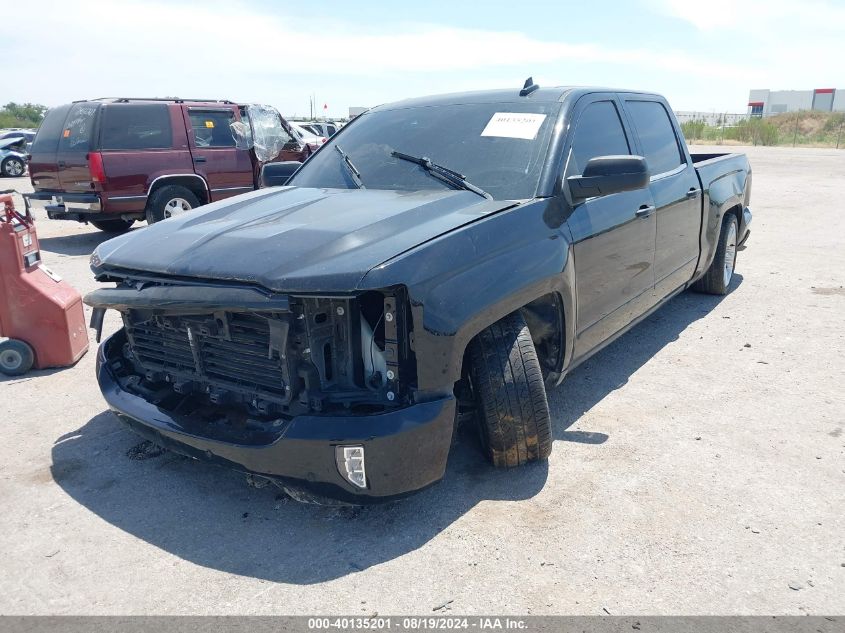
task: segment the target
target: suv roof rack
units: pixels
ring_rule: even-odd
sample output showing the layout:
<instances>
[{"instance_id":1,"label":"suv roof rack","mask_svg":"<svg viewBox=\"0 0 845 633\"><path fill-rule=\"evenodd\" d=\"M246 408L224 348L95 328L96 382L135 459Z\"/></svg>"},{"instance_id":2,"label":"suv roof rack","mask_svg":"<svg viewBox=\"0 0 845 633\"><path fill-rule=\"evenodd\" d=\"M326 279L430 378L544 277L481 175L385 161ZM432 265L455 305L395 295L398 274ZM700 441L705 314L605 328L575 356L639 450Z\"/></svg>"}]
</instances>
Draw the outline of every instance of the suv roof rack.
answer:
<instances>
[{"instance_id":1,"label":"suv roof rack","mask_svg":"<svg viewBox=\"0 0 845 633\"><path fill-rule=\"evenodd\" d=\"M159 98L157 97L122 97L118 98L108 97L102 97L93 99L84 99L73 101L73 103L77 103L89 101L102 101L111 100L117 103L127 103L131 101L156 101L182 103L189 102L221 103L234 105L236 103L227 99L193 99L174 97Z\"/></svg>"}]
</instances>

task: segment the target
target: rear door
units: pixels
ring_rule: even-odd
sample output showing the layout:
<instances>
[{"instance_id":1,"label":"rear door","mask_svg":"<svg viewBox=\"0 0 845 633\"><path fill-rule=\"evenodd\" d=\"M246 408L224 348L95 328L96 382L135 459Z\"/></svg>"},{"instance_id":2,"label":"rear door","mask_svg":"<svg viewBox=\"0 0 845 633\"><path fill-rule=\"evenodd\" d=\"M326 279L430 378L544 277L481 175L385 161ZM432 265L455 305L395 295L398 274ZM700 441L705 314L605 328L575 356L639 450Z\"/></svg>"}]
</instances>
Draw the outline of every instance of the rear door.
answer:
<instances>
[{"instance_id":1,"label":"rear door","mask_svg":"<svg viewBox=\"0 0 845 633\"><path fill-rule=\"evenodd\" d=\"M254 189L254 175L252 158L249 150L237 148L229 125L238 119L236 106L226 107L198 107L184 106L184 114L195 173L206 179L212 201L218 200L243 193Z\"/></svg>"},{"instance_id":2,"label":"rear door","mask_svg":"<svg viewBox=\"0 0 845 633\"><path fill-rule=\"evenodd\" d=\"M651 182L650 187L656 206L656 243L654 271L656 296L661 299L686 283L692 277L698 260L701 223L702 194L694 167L683 148L679 133L665 104L657 97L625 96L625 107L630 117L639 145L639 151L646 159L649 165Z\"/></svg>"},{"instance_id":3,"label":"rear door","mask_svg":"<svg viewBox=\"0 0 845 633\"><path fill-rule=\"evenodd\" d=\"M107 182L104 189L110 203L121 207L143 209L146 202L148 187L159 176L193 172L193 165L184 132L181 109L164 103L111 103L103 106L100 116L99 148L101 152Z\"/></svg>"},{"instance_id":4,"label":"rear door","mask_svg":"<svg viewBox=\"0 0 845 633\"><path fill-rule=\"evenodd\" d=\"M95 148L96 138L95 132L98 115L101 104L94 102L82 102L72 104L63 127L56 154L59 188L66 192L89 192L93 191L90 171L88 165L88 152Z\"/></svg>"},{"instance_id":5,"label":"rear door","mask_svg":"<svg viewBox=\"0 0 845 633\"><path fill-rule=\"evenodd\" d=\"M64 123L72 105L69 104L50 109L47 113L37 132L30 149L31 158L29 162L29 170L33 188L37 190L59 190L57 155L59 141L62 135Z\"/></svg>"},{"instance_id":6,"label":"rear door","mask_svg":"<svg viewBox=\"0 0 845 633\"><path fill-rule=\"evenodd\" d=\"M612 336L649 308L652 298L655 237L655 222L651 192L646 188L591 198L574 206L568 222L572 238L576 280L576 358L585 354ZM573 130L564 177L581 174L588 161L597 156L632 154L633 145L620 115L620 104L612 93L583 97L573 111Z\"/></svg>"}]
</instances>

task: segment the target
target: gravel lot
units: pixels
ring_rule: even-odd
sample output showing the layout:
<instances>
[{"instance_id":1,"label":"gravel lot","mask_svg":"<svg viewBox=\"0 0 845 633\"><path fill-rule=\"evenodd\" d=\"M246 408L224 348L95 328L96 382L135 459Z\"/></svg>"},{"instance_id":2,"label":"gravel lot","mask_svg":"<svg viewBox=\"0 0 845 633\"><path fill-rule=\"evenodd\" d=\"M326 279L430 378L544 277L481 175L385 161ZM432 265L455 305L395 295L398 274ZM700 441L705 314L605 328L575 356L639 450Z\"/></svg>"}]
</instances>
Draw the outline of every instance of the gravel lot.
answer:
<instances>
[{"instance_id":1,"label":"gravel lot","mask_svg":"<svg viewBox=\"0 0 845 633\"><path fill-rule=\"evenodd\" d=\"M94 348L74 368L37 372L0 383L0 418L6 438L0 455L0 614L285 614L308 613L384 614L435 613L572 614L832 614L845 612L845 210L845 151L777 148L735 148L749 153L754 168L752 237L739 257L733 292L722 298L685 293L576 371L551 396L555 447L549 463L501 473L486 465L470 435L458 437L445 481L403 502L353 511L308 506L285 500L273 487L250 488L242 475L168 454L130 452L140 442L107 412L94 379ZM36 213L45 263L85 293L95 287L88 268L88 255L106 236L92 227L48 220L43 212ZM28 179L2 179L0 186L29 190ZM106 330L118 327L113 315Z\"/></svg>"}]
</instances>

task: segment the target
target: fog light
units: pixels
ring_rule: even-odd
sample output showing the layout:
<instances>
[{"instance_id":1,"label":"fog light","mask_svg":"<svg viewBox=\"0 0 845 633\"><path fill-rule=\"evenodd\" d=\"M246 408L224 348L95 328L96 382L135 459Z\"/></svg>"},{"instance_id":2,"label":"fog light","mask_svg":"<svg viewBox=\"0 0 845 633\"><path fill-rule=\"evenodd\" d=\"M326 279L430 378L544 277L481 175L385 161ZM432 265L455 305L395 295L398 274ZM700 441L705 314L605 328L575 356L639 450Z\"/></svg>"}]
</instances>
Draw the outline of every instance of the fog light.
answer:
<instances>
[{"instance_id":1,"label":"fog light","mask_svg":"<svg viewBox=\"0 0 845 633\"><path fill-rule=\"evenodd\" d=\"M336 446L336 461L339 472L351 483L360 488L366 488L365 458L363 446Z\"/></svg>"}]
</instances>

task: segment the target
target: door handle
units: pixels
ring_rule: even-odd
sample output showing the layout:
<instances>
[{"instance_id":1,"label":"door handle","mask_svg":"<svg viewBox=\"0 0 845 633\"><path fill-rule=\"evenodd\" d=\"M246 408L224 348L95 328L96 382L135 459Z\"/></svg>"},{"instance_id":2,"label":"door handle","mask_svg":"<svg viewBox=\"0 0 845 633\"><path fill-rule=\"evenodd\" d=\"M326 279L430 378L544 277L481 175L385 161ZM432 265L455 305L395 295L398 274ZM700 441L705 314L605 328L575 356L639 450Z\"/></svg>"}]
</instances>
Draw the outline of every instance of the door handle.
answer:
<instances>
[{"instance_id":1,"label":"door handle","mask_svg":"<svg viewBox=\"0 0 845 633\"><path fill-rule=\"evenodd\" d=\"M700 189L692 188L686 193L686 198L695 198L700 193Z\"/></svg>"},{"instance_id":2,"label":"door handle","mask_svg":"<svg viewBox=\"0 0 845 633\"><path fill-rule=\"evenodd\" d=\"M198 157L194 157L194 162L197 163L203 163L207 161L207 158L203 156L196 156Z\"/></svg>"},{"instance_id":3,"label":"door handle","mask_svg":"<svg viewBox=\"0 0 845 633\"><path fill-rule=\"evenodd\" d=\"M644 218L649 216L656 211L656 207L652 205L642 205L636 212L636 217Z\"/></svg>"}]
</instances>

